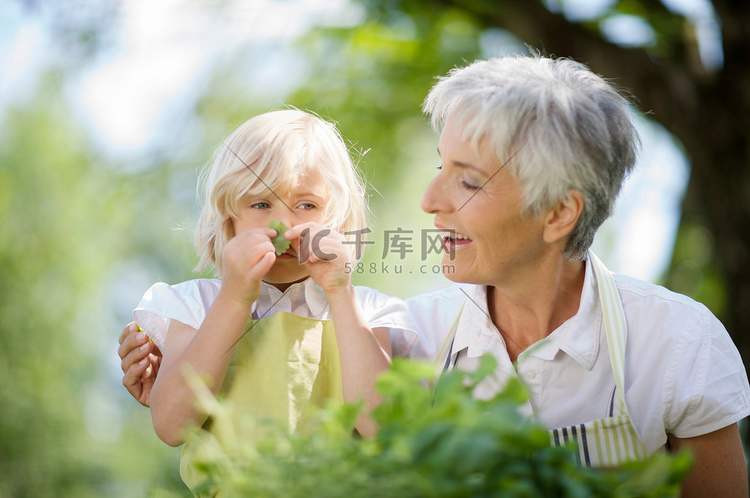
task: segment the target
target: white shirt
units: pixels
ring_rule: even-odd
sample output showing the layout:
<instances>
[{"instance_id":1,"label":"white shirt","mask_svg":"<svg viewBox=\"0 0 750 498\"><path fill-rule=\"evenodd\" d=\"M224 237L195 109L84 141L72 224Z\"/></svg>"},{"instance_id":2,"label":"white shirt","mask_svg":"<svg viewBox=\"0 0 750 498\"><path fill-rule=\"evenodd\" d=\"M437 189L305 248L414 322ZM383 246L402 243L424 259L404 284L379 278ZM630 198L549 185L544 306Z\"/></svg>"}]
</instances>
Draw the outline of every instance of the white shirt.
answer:
<instances>
[{"instance_id":1,"label":"white shirt","mask_svg":"<svg viewBox=\"0 0 750 498\"><path fill-rule=\"evenodd\" d=\"M157 282L146 292L133 313L134 319L163 352L170 321L175 319L198 330L207 312L215 300L221 287L221 281L217 279L196 279L173 285ZM365 319L371 328L389 328L393 355L408 356L418 340L416 329L403 301L399 298L388 296L368 287L355 286L354 291ZM261 282L261 294L252 307L253 318L267 318L278 312L283 311L305 317L326 320L331 319L330 310L323 289L309 278L291 286L283 293L271 285Z\"/></svg>"},{"instance_id":2,"label":"white shirt","mask_svg":"<svg viewBox=\"0 0 750 498\"><path fill-rule=\"evenodd\" d=\"M741 358L725 329L705 306L665 288L619 275L613 275L624 308L628 330L625 371L625 399L632 421L650 454L665 445L667 432L681 438L699 436L730 425L750 414L750 388ZM511 377L518 377L528 389L531 398L524 409L551 430L608 416L615 387L594 273L587 263L585 279L578 312L544 339L521 353L514 368L503 339L488 316L486 286L457 284L407 300L407 304L419 328L420 341L410 356L435 359L464 301L450 360L458 369L473 370L484 353L491 353L498 361L498 369L475 390L477 397L487 398L497 393Z\"/></svg>"}]
</instances>

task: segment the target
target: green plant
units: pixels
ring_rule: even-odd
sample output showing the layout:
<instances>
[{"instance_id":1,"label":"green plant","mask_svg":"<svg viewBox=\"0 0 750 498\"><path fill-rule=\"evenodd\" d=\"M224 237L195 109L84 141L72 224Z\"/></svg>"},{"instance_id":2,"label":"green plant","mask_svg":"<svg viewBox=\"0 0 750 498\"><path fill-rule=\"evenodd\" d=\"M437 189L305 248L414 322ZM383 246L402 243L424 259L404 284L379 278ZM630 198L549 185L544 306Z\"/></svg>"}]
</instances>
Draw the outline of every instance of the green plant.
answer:
<instances>
[{"instance_id":1,"label":"green plant","mask_svg":"<svg viewBox=\"0 0 750 498\"><path fill-rule=\"evenodd\" d=\"M208 492L222 490L222 496L291 497L376 497L380 496L479 497L507 496L522 497L584 497L677 496L679 483L690 468L692 457L686 453L675 455L658 454L645 461L631 463L621 468L607 471L584 468L576 464L573 447L550 447L547 430L519 414L518 407L527 397L519 382L511 382L496 398L484 401L470 396L474 386L495 368L495 360L487 355L475 373L454 371L442 376L433 397L426 385L435 368L430 364L395 359L391 369L380 376L377 388L384 398L383 402L371 415L381 428L374 439L363 439L352 435L355 420L361 411L361 404L330 405L317 413L315 429L308 434L290 433L268 426L256 444L234 441L219 444L215 439L210 454L201 464L209 479L201 489ZM218 409L217 423L227 423L227 407L213 404Z\"/></svg>"}]
</instances>

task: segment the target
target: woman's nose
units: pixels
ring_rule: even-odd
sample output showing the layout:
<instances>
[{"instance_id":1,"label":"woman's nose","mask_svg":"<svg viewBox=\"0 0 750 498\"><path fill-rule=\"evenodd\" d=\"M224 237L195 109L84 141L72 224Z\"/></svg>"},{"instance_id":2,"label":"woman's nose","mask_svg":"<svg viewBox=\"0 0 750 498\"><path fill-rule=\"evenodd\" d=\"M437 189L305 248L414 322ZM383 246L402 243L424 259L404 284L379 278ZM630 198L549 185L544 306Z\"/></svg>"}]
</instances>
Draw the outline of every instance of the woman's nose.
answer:
<instances>
[{"instance_id":1,"label":"woman's nose","mask_svg":"<svg viewBox=\"0 0 750 498\"><path fill-rule=\"evenodd\" d=\"M420 204L422 210L430 214L434 214L440 212L446 212L450 210L450 200L446 195L441 174L438 174L430 183L422 196Z\"/></svg>"}]
</instances>

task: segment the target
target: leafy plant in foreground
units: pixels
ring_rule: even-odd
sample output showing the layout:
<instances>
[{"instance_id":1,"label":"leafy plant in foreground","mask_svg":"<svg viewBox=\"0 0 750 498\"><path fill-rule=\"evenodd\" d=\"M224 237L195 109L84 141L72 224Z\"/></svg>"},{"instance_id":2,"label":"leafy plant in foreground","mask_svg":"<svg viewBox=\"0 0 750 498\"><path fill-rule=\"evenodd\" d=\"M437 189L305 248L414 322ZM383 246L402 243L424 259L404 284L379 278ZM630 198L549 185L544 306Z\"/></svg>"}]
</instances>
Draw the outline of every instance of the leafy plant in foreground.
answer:
<instances>
[{"instance_id":1,"label":"leafy plant in foreground","mask_svg":"<svg viewBox=\"0 0 750 498\"><path fill-rule=\"evenodd\" d=\"M354 422L362 410L361 404L330 405L317 413L314 430L306 434L290 433L265 425L255 445L240 439L221 444L202 433L213 447L201 464L208 477L204 490L210 492L221 490L222 496L293 497L376 497L380 496L479 497L511 496L524 497L647 497L676 496L679 492L679 483L690 468L692 457L686 453L676 455L658 454L646 461L630 463L619 469L597 470L580 467L575 461L575 447L551 447L546 429L519 414L518 407L527 397L520 382L512 382L493 399L484 401L471 397L473 387L494 369L495 360L487 355L475 373L453 371L442 376L433 397L425 386L433 371L433 365L396 359L391 369L380 376L377 387L384 401L371 415L381 428L374 439L364 439L353 436ZM216 423L229 424L226 406L205 399L213 405Z\"/></svg>"}]
</instances>

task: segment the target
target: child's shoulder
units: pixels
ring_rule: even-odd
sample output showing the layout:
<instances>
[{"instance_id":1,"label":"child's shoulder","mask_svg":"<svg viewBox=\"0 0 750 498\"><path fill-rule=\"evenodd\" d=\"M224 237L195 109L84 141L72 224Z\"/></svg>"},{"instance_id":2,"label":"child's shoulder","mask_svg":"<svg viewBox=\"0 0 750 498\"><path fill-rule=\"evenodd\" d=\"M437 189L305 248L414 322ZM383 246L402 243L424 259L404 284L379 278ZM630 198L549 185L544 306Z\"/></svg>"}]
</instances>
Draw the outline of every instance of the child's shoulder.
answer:
<instances>
[{"instance_id":1,"label":"child's shoulder","mask_svg":"<svg viewBox=\"0 0 750 498\"><path fill-rule=\"evenodd\" d=\"M373 328L388 328L390 332L391 346L393 354L397 356L408 356L417 343L419 337L416 325L413 321L404 301L398 297L390 296L371 288L362 286L354 286L355 292L366 321Z\"/></svg>"},{"instance_id":2,"label":"child's shoulder","mask_svg":"<svg viewBox=\"0 0 750 498\"><path fill-rule=\"evenodd\" d=\"M365 301L387 301L391 300L404 302L401 298L396 297L385 294L375 289L365 286L353 286L356 294L357 298L360 302Z\"/></svg>"},{"instance_id":3,"label":"child's shoulder","mask_svg":"<svg viewBox=\"0 0 750 498\"><path fill-rule=\"evenodd\" d=\"M191 295L212 296L214 300L221 287L221 280L217 279L209 279L203 278L201 279L195 279L182 282L169 286L176 292L185 295Z\"/></svg>"},{"instance_id":4,"label":"child's shoulder","mask_svg":"<svg viewBox=\"0 0 750 498\"><path fill-rule=\"evenodd\" d=\"M144 295L141 303L146 302L157 308L172 306L177 303L190 308L209 308L217 296L221 287L221 281L217 279L195 279L171 285L163 282L158 282L152 285Z\"/></svg>"},{"instance_id":5,"label":"child's shoulder","mask_svg":"<svg viewBox=\"0 0 750 498\"><path fill-rule=\"evenodd\" d=\"M157 282L148 289L133 312L133 318L157 345L164 352L165 341L171 320L176 320L197 329L202 322L208 309L216 298L221 287L221 281L214 279L196 279L172 285L162 282Z\"/></svg>"},{"instance_id":6,"label":"child's shoulder","mask_svg":"<svg viewBox=\"0 0 750 498\"><path fill-rule=\"evenodd\" d=\"M385 294L375 289L364 286L354 286L355 295L362 309L366 315L373 313L378 313L387 310L391 313L398 312L406 312L406 306L404 302L401 298Z\"/></svg>"}]
</instances>

